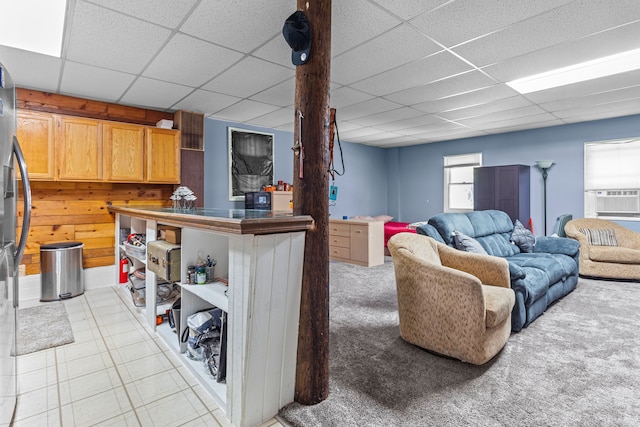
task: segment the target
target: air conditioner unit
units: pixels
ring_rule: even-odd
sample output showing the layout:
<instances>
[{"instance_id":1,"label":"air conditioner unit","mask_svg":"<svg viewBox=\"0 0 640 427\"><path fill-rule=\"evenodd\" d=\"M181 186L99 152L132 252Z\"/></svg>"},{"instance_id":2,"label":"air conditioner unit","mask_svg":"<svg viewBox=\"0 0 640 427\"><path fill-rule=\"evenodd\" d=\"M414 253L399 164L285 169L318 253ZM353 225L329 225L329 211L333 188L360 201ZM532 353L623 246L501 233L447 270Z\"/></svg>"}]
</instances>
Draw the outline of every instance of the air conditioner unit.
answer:
<instances>
[{"instance_id":1,"label":"air conditioner unit","mask_svg":"<svg viewBox=\"0 0 640 427\"><path fill-rule=\"evenodd\" d=\"M596 210L598 214L640 214L640 190L603 190L596 192Z\"/></svg>"}]
</instances>

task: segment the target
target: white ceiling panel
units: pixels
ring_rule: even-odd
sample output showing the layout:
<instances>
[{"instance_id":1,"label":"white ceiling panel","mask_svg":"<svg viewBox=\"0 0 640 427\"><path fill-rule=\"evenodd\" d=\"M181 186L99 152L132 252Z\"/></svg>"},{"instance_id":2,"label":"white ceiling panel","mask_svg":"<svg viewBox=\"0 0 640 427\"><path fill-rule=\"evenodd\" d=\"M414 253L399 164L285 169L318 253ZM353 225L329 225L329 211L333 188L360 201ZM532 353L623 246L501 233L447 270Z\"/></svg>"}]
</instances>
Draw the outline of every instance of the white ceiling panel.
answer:
<instances>
[{"instance_id":1,"label":"white ceiling panel","mask_svg":"<svg viewBox=\"0 0 640 427\"><path fill-rule=\"evenodd\" d=\"M64 94L75 96L85 97L113 102L118 101L137 76L134 75L95 67L66 60L64 72L60 87L60 92Z\"/></svg>"},{"instance_id":2,"label":"white ceiling panel","mask_svg":"<svg viewBox=\"0 0 640 427\"><path fill-rule=\"evenodd\" d=\"M295 101L295 78L290 79L286 80L281 83L267 89L251 97L252 100L281 107L293 105Z\"/></svg>"},{"instance_id":3,"label":"white ceiling panel","mask_svg":"<svg viewBox=\"0 0 640 427\"><path fill-rule=\"evenodd\" d=\"M446 111L438 112L438 116L448 120L452 120L456 121L461 119L475 117L481 117L487 114L515 109L532 105L533 104L521 96L513 96L515 97L506 98L483 104L475 105L464 108L460 108Z\"/></svg>"},{"instance_id":4,"label":"white ceiling panel","mask_svg":"<svg viewBox=\"0 0 640 427\"><path fill-rule=\"evenodd\" d=\"M505 81L640 47L640 8L637 0L368 0L333 1L331 29L332 56L329 106L337 108L338 127L357 142L377 146L398 146L525 129L640 113L640 70L524 95L504 85ZM20 87L169 111L180 109L203 112L207 117L269 128L293 131L293 121L288 118L295 102L295 73L314 73L305 65L295 68L291 62L291 50L281 34L284 21L296 9L296 2L261 0L233 2L194 0L74 0L69 3L61 59L0 46L0 58Z\"/></svg>"},{"instance_id":5,"label":"white ceiling panel","mask_svg":"<svg viewBox=\"0 0 640 427\"><path fill-rule=\"evenodd\" d=\"M157 79L181 84L192 87L199 87L242 58L242 54L183 34L178 33L171 39L160 53L156 56L143 73L144 76ZM190 67L176 67L176 64L194 64ZM204 87L204 89L216 90L216 88Z\"/></svg>"},{"instance_id":6,"label":"white ceiling panel","mask_svg":"<svg viewBox=\"0 0 640 427\"><path fill-rule=\"evenodd\" d=\"M172 0L87 0L89 2L134 17L143 17L146 21L167 27L172 28L181 23L196 3L198 0L182 0L178 1ZM84 0L75 0L79 2Z\"/></svg>"},{"instance_id":7,"label":"white ceiling panel","mask_svg":"<svg viewBox=\"0 0 640 427\"><path fill-rule=\"evenodd\" d=\"M417 86L427 84L434 81L465 72L470 70L471 66L448 52L441 52L428 57L385 72L353 84L352 87L375 95L382 96Z\"/></svg>"},{"instance_id":8,"label":"white ceiling panel","mask_svg":"<svg viewBox=\"0 0 640 427\"><path fill-rule=\"evenodd\" d=\"M454 51L477 66L483 66L501 61L561 43L579 38L640 19L640 9L637 0L624 0L616 1L614 8L610 0L591 0L586 8L583 1L574 1L564 6L526 20L486 36L454 48Z\"/></svg>"},{"instance_id":9,"label":"white ceiling panel","mask_svg":"<svg viewBox=\"0 0 640 427\"><path fill-rule=\"evenodd\" d=\"M172 83L142 77L138 77L134 82L131 87L121 99L120 101L125 104L147 107L159 105L164 105L171 106L183 98L193 90L189 87Z\"/></svg>"},{"instance_id":10,"label":"white ceiling panel","mask_svg":"<svg viewBox=\"0 0 640 427\"><path fill-rule=\"evenodd\" d=\"M332 2L332 24L331 51L334 56L342 53L374 38L401 23L401 21L395 17L386 13L380 8L366 0L351 0L345 1Z\"/></svg>"},{"instance_id":11,"label":"white ceiling panel","mask_svg":"<svg viewBox=\"0 0 640 427\"><path fill-rule=\"evenodd\" d=\"M237 63L220 75L214 80L203 86L204 89L241 97L245 98L255 94L278 84L295 75L294 71L289 68L283 67L254 57L248 56Z\"/></svg>"},{"instance_id":12,"label":"white ceiling panel","mask_svg":"<svg viewBox=\"0 0 640 427\"><path fill-rule=\"evenodd\" d=\"M172 105L172 109L198 112L208 115L224 109L242 100L239 98L199 89L194 91L184 98Z\"/></svg>"},{"instance_id":13,"label":"white ceiling panel","mask_svg":"<svg viewBox=\"0 0 640 427\"><path fill-rule=\"evenodd\" d=\"M16 86L52 92L57 92L59 84L60 71L62 60L51 56L37 54L14 48L4 46L0 46L0 61L10 74Z\"/></svg>"},{"instance_id":14,"label":"white ceiling panel","mask_svg":"<svg viewBox=\"0 0 640 427\"><path fill-rule=\"evenodd\" d=\"M494 85L496 82L485 74L479 71L470 71L464 73L430 83L425 85L414 87L384 96L386 99L406 105L412 105L435 100L441 98L476 90Z\"/></svg>"},{"instance_id":15,"label":"white ceiling panel","mask_svg":"<svg viewBox=\"0 0 640 427\"><path fill-rule=\"evenodd\" d=\"M295 3L267 0L253 0L251 1L202 1L181 27L180 31L226 47L238 50L244 53L248 53L270 40L275 35L280 33L287 17L295 11Z\"/></svg>"},{"instance_id":16,"label":"white ceiling panel","mask_svg":"<svg viewBox=\"0 0 640 427\"><path fill-rule=\"evenodd\" d=\"M412 20L411 23L428 35L448 47L480 37L520 21L552 9L573 0L484 0L480 1L474 0L459 0L451 1L430 13L426 13Z\"/></svg>"},{"instance_id":17,"label":"white ceiling panel","mask_svg":"<svg viewBox=\"0 0 640 427\"><path fill-rule=\"evenodd\" d=\"M280 108L279 107L258 102L249 100L243 100L212 115L212 117L223 120L242 122L246 122L255 118L259 117L276 110Z\"/></svg>"},{"instance_id":18,"label":"white ceiling panel","mask_svg":"<svg viewBox=\"0 0 640 427\"><path fill-rule=\"evenodd\" d=\"M405 24L394 28L374 39L350 50L332 59L332 68L331 79L342 84L349 84L407 63L413 61L421 59L443 49L411 27ZM357 67L348 66L355 63Z\"/></svg>"},{"instance_id":19,"label":"white ceiling panel","mask_svg":"<svg viewBox=\"0 0 640 427\"><path fill-rule=\"evenodd\" d=\"M168 29L133 18L80 0L75 7L67 52L67 59L89 65L136 74L140 73L168 39L171 33Z\"/></svg>"}]
</instances>

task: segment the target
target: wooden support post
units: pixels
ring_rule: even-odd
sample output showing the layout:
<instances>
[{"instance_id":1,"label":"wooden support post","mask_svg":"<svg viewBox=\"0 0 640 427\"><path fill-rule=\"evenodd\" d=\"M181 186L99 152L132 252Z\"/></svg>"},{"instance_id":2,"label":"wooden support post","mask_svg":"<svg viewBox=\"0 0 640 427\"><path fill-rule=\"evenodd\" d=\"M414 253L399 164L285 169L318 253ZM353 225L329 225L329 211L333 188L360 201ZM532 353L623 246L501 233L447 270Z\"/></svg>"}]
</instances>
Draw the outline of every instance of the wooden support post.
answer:
<instances>
[{"instance_id":1,"label":"wooden support post","mask_svg":"<svg viewBox=\"0 0 640 427\"><path fill-rule=\"evenodd\" d=\"M294 141L302 143L302 149L294 155L294 181L293 199L294 213L311 215L316 226L306 234L302 287L295 393L295 401L308 405L319 403L327 398L329 381L329 260L328 237L329 216L328 205L328 151L330 124L329 115L330 64L331 54L331 0L297 0L297 8L306 14L310 24L312 41L308 62L297 67L296 74Z\"/></svg>"}]
</instances>

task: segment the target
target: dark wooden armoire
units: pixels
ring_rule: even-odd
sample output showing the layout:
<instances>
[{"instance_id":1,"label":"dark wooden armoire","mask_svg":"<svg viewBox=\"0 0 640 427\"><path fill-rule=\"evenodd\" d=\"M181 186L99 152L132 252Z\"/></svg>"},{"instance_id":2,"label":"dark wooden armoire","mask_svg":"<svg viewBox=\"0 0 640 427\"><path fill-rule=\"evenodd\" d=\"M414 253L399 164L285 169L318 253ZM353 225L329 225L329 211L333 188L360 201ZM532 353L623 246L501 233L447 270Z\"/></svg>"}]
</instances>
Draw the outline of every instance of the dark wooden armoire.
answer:
<instances>
[{"instance_id":1,"label":"dark wooden armoire","mask_svg":"<svg viewBox=\"0 0 640 427\"><path fill-rule=\"evenodd\" d=\"M518 218L523 225L527 226L530 218L530 165L507 165L505 166L479 167L474 169L474 210L496 209L506 212L514 222Z\"/></svg>"}]
</instances>

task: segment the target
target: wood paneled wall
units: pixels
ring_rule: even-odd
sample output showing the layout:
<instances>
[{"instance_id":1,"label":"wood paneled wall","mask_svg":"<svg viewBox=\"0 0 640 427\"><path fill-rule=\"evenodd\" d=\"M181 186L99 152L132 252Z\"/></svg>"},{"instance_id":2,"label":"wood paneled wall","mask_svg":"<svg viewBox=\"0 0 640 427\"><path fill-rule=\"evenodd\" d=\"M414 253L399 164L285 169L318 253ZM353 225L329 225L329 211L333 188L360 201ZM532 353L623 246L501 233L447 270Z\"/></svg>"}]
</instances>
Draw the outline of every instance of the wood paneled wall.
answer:
<instances>
[{"instance_id":1,"label":"wood paneled wall","mask_svg":"<svg viewBox=\"0 0 640 427\"><path fill-rule=\"evenodd\" d=\"M79 241L84 243L83 254L83 268L113 265L115 261L115 215L108 213L108 204L169 205L174 186L170 184L142 184L36 181L31 181L33 203L31 223L24 257L21 264L25 265L26 274L38 274L40 270L40 248L42 244L66 241ZM53 113L154 126L161 119L173 119L173 113L144 109L26 89L17 88L17 104L19 109L43 111ZM22 191L20 188L18 204L19 211L18 226L22 227L23 211Z\"/></svg>"},{"instance_id":2,"label":"wood paneled wall","mask_svg":"<svg viewBox=\"0 0 640 427\"><path fill-rule=\"evenodd\" d=\"M38 274L40 270L40 248L41 244L69 241L79 241L84 243L83 254L83 268L113 265L115 261L115 215L108 212L108 204L149 205L166 206L173 191L173 185L159 184L153 185L145 184L94 183L72 182L45 182L35 181L31 183L32 199L32 209L31 224L24 256L22 262L26 267L26 274ZM23 203L21 195L18 202L18 236L20 235L23 217Z\"/></svg>"}]
</instances>

